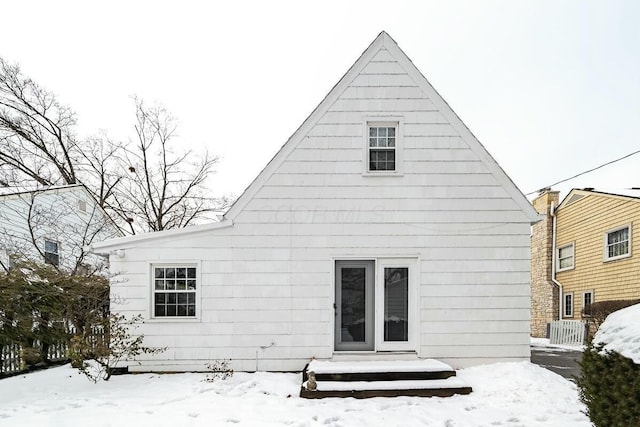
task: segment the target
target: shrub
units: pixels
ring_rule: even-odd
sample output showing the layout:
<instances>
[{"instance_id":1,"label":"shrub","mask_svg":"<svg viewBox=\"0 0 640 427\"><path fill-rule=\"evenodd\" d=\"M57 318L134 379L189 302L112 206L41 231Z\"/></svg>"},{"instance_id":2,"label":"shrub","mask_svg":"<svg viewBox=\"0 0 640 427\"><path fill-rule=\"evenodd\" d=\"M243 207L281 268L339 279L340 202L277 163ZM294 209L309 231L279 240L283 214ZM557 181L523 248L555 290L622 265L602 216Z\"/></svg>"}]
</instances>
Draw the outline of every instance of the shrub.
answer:
<instances>
[{"instance_id":1,"label":"shrub","mask_svg":"<svg viewBox=\"0 0 640 427\"><path fill-rule=\"evenodd\" d=\"M234 372L231 366L231 360L215 360L217 361L207 363L206 365L208 373L205 379L206 382L213 382L219 379L224 380L233 376Z\"/></svg>"},{"instance_id":2,"label":"shrub","mask_svg":"<svg viewBox=\"0 0 640 427\"><path fill-rule=\"evenodd\" d=\"M581 375L577 380L577 384L580 390L580 397L587 407L587 413L595 427L624 427L640 425L640 365L636 365L632 360L614 351L603 351L602 345L594 346L590 343L584 353L581 364Z\"/></svg>"}]
</instances>

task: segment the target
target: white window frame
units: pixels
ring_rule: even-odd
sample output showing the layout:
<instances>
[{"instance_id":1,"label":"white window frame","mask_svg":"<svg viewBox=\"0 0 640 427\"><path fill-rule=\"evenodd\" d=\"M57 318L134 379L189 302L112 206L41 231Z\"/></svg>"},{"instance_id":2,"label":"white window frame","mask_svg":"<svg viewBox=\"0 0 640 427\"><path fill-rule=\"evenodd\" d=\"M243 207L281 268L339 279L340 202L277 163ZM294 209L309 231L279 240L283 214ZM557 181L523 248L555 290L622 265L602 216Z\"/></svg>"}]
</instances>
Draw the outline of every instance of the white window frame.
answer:
<instances>
[{"instance_id":1,"label":"white window frame","mask_svg":"<svg viewBox=\"0 0 640 427\"><path fill-rule=\"evenodd\" d=\"M53 265L57 267L60 266L60 257L61 259L60 252L60 242L56 241L57 240L45 238L44 241L43 246L43 250L44 262L47 264ZM55 264L51 262L49 262L47 258L47 254L55 254L57 257L57 263ZM56 245L56 252L52 252L47 250L47 243L52 243Z\"/></svg>"},{"instance_id":2,"label":"white window frame","mask_svg":"<svg viewBox=\"0 0 640 427\"><path fill-rule=\"evenodd\" d=\"M604 233L603 240L603 256L604 262L627 258L631 257L632 239L632 229L631 224L626 224L609 230ZM609 246L608 239L610 234L626 229L624 228L628 229L627 250L625 254L614 256L609 256ZM614 243L619 244L620 242Z\"/></svg>"},{"instance_id":3,"label":"white window frame","mask_svg":"<svg viewBox=\"0 0 640 427\"><path fill-rule=\"evenodd\" d=\"M586 306L585 297L588 293L591 297L591 301L590 304L592 304L595 302L594 299L594 291L592 290L586 290L588 291L583 291L582 296L582 310L583 308L583 311Z\"/></svg>"},{"instance_id":4,"label":"white window frame","mask_svg":"<svg viewBox=\"0 0 640 427\"><path fill-rule=\"evenodd\" d=\"M571 291L571 293L564 293L563 296L563 318L570 318L574 317L574 295ZM567 297L571 298L570 299L570 303L568 306L567 301Z\"/></svg>"},{"instance_id":5,"label":"white window frame","mask_svg":"<svg viewBox=\"0 0 640 427\"><path fill-rule=\"evenodd\" d=\"M561 272L571 270L575 268L575 245L573 241L572 243L558 247L556 252L556 272ZM561 258L561 250L571 248L571 255ZM566 267L561 267L561 260L571 258L571 265Z\"/></svg>"},{"instance_id":6,"label":"white window frame","mask_svg":"<svg viewBox=\"0 0 640 427\"><path fill-rule=\"evenodd\" d=\"M402 176L404 172L404 120L402 117L388 116L368 116L364 118L363 131L364 135L363 158L363 176ZM391 127L395 128L395 170L370 170L370 157L371 149L369 139L369 129L372 127Z\"/></svg>"},{"instance_id":7,"label":"white window frame","mask_svg":"<svg viewBox=\"0 0 640 427\"><path fill-rule=\"evenodd\" d=\"M149 315L150 321L163 322L188 322L199 321L201 310L201 288L202 284L201 275L201 264L198 262L168 262L164 263L155 263L150 265L149 274L150 294ZM167 293L195 293L195 316L156 316L155 309L155 295L162 292ZM156 290L155 285L155 268L196 268L195 274L196 286L195 292L188 290L181 291L175 290Z\"/></svg>"}]
</instances>

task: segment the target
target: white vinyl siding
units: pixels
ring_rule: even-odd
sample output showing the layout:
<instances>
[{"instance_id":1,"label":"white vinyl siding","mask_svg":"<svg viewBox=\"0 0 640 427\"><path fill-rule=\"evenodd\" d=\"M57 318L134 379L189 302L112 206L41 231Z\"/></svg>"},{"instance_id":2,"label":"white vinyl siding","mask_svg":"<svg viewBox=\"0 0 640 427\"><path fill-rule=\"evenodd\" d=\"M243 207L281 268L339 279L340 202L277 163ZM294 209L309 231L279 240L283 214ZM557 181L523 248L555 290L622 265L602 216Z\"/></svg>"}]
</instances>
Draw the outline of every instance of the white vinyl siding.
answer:
<instances>
[{"instance_id":1,"label":"white vinyl siding","mask_svg":"<svg viewBox=\"0 0 640 427\"><path fill-rule=\"evenodd\" d=\"M631 225L627 225L607 232L606 231L604 239L604 260L609 261L628 257L630 256L631 240Z\"/></svg>"}]
</instances>

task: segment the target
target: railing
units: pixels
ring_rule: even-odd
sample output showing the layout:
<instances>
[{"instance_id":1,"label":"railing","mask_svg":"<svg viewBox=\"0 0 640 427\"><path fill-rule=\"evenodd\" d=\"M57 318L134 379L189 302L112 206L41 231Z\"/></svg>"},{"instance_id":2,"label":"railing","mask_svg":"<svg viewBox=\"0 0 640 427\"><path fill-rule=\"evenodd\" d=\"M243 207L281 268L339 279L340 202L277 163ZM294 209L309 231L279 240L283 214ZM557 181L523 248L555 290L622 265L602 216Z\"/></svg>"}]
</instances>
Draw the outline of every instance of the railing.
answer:
<instances>
[{"instance_id":1,"label":"railing","mask_svg":"<svg viewBox=\"0 0 640 427\"><path fill-rule=\"evenodd\" d=\"M555 321L552 321L550 325L550 343L562 345L577 346L584 344L586 335L586 322L578 320L559 320Z\"/></svg>"}]
</instances>

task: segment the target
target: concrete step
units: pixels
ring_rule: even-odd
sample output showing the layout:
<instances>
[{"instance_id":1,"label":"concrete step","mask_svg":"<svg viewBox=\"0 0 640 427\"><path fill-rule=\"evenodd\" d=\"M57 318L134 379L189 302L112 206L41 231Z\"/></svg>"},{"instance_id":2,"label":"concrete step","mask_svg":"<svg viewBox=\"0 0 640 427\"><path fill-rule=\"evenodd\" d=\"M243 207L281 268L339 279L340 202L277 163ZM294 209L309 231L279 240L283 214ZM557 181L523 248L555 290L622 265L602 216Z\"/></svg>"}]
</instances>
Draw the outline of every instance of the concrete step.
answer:
<instances>
[{"instance_id":1,"label":"concrete step","mask_svg":"<svg viewBox=\"0 0 640 427\"><path fill-rule=\"evenodd\" d=\"M365 398L372 397L420 396L429 397L435 396L446 397L456 394L469 394L473 390L455 377L455 371L448 365L434 359L422 359L409 361L354 361L344 362L312 360L303 371L303 381L300 396L306 398L345 397Z\"/></svg>"}]
</instances>

